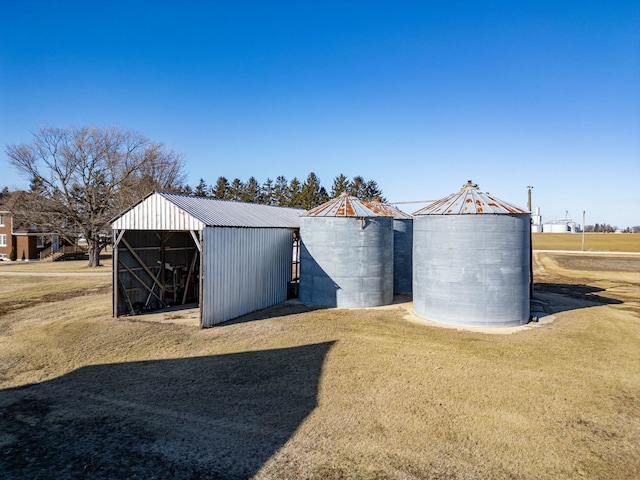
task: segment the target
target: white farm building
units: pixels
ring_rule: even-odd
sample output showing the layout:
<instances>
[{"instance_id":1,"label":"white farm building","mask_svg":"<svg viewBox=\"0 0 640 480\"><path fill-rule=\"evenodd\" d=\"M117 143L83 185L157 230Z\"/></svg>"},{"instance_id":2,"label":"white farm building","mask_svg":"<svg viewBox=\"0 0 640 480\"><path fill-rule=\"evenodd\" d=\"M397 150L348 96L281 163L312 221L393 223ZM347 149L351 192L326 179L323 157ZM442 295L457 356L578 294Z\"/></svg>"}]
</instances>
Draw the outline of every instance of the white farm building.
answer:
<instances>
[{"instance_id":1,"label":"white farm building","mask_svg":"<svg viewBox=\"0 0 640 480\"><path fill-rule=\"evenodd\" d=\"M151 194L123 213L112 222L114 244L113 257L113 316L118 316L177 305L195 304L199 306L201 327L209 327L247 313L286 301L292 278L292 254L296 245L299 220L303 210L156 192Z\"/></svg>"}]
</instances>

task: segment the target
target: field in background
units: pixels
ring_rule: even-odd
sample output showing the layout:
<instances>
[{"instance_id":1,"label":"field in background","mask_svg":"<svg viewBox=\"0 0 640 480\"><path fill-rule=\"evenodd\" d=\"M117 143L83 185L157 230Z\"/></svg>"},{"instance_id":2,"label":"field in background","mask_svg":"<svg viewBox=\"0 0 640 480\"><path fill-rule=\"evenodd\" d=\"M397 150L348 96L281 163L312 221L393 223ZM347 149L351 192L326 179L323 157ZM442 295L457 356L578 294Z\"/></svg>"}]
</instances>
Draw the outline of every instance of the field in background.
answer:
<instances>
[{"instance_id":1,"label":"field in background","mask_svg":"<svg viewBox=\"0 0 640 480\"><path fill-rule=\"evenodd\" d=\"M537 304L556 317L553 322L510 335L494 335L416 324L399 305L375 309L310 309L298 304L280 305L211 329L110 318L110 276L84 276L86 262L2 266L0 275L0 478L248 478L394 478L455 479L640 478L640 258L536 253L534 257ZM35 275L21 276L2 275L15 269ZM608 240L632 235L606 235Z\"/></svg>"},{"instance_id":2,"label":"field in background","mask_svg":"<svg viewBox=\"0 0 640 480\"><path fill-rule=\"evenodd\" d=\"M625 252L640 252L640 234L590 233L585 233L585 251L602 251ZM582 248L582 234L578 233L574 234L548 233L534 233L532 236L533 250L569 250L580 251Z\"/></svg>"}]
</instances>

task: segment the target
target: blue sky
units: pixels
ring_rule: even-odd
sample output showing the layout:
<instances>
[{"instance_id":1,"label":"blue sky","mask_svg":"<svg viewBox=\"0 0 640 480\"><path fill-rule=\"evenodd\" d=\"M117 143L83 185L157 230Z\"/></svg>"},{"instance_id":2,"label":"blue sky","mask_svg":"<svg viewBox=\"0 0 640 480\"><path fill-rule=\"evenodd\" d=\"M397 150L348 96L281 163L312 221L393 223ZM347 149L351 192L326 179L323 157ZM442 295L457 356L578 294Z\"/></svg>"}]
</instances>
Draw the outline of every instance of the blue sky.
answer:
<instances>
[{"instance_id":1,"label":"blue sky","mask_svg":"<svg viewBox=\"0 0 640 480\"><path fill-rule=\"evenodd\" d=\"M219 177L266 180L281 175L302 180L313 170L328 189L338 173L376 180L390 202L438 199L456 191L469 179L505 201L526 207L526 186L533 185L533 207L540 207L545 221L570 216L580 224L585 209L587 224L608 223L622 227L640 224L640 1L463 2L295 1L63 1L0 0L0 187L24 188L29 184L8 165L5 145L28 142L38 126L118 126L138 131L183 153L191 186L201 177L211 184ZM422 205L403 205L411 213Z\"/></svg>"}]
</instances>

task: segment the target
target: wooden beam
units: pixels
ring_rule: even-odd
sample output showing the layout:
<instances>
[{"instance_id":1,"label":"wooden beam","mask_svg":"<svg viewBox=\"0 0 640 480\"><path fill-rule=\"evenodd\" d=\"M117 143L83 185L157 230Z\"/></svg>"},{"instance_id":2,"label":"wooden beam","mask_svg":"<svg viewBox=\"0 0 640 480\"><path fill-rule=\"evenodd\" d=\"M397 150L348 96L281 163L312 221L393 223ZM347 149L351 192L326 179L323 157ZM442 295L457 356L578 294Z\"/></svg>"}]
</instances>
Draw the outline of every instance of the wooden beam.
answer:
<instances>
[{"instance_id":1,"label":"wooden beam","mask_svg":"<svg viewBox=\"0 0 640 480\"><path fill-rule=\"evenodd\" d=\"M119 294L120 284L119 280L118 257L118 249L117 244L123 236L125 230L122 230L117 233L116 243L115 241L112 254L112 281L113 285L112 290L112 312L113 318L117 318L119 315Z\"/></svg>"},{"instance_id":2,"label":"wooden beam","mask_svg":"<svg viewBox=\"0 0 640 480\"><path fill-rule=\"evenodd\" d=\"M140 265L151 278L155 278L155 275L153 273L137 254L131 246L126 240L125 238L122 238L122 242L129 251ZM166 290L163 284L158 283L162 291L165 292ZM128 272L130 270L127 268ZM122 265L127 267L124 264Z\"/></svg>"},{"instance_id":3,"label":"wooden beam","mask_svg":"<svg viewBox=\"0 0 640 480\"><path fill-rule=\"evenodd\" d=\"M161 273L161 271L159 268L157 276L154 277L154 283L151 287L151 290L153 290L157 284L158 286L159 284L158 278ZM144 304L145 308L147 307L150 301L152 296L151 293L147 296L147 299Z\"/></svg>"},{"instance_id":4,"label":"wooden beam","mask_svg":"<svg viewBox=\"0 0 640 480\"><path fill-rule=\"evenodd\" d=\"M120 284L120 289L121 289L126 302L128 305L130 310L130 314L133 315L136 313L135 310L125 289Z\"/></svg>"},{"instance_id":5,"label":"wooden beam","mask_svg":"<svg viewBox=\"0 0 640 480\"><path fill-rule=\"evenodd\" d=\"M114 250L116 249L119 243L124 235L126 231L125 229L119 231L116 239L113 246Z\"/></svg>"},{"instance_id":6,"label":"wooden beam","mask_svg":"<svg viewBox=\"0 0 640 480\"><path fill-rule=\"evenodd\" d=\"M198 237L198 232L193 230L191 230L190 233L194 241L196 247L201 254L202 252L202 246L200 241Z\"/></svg>"},{"instance_id":7,"label":"wooden beam","mask_svg":"<svg viewBox=\"0 0 640 480\"><path fill-rule=\"evenodd\" d=\"M119 263L123 267L151 294L157 298L165 307L167 306L163 299L158 296L153 290L153 289L146 284L142 279L125 264L122 262ZM154 279L154 285L158 284Z\"/></svg>"},{"instance_id":8,"label":"wooden beam","mask_svg":"<svg viewBox=\"0 0 640 480\"><path fill-rule=\"evenodd\" d=\"M186 298L188 290L189 284L190 279L195 267L196 261L198 256L198 252L194 252L194 255L187 276L187 281L186 279L184 290L182 302L183 306L186 302Z\"/></svg>"}]
</instances>

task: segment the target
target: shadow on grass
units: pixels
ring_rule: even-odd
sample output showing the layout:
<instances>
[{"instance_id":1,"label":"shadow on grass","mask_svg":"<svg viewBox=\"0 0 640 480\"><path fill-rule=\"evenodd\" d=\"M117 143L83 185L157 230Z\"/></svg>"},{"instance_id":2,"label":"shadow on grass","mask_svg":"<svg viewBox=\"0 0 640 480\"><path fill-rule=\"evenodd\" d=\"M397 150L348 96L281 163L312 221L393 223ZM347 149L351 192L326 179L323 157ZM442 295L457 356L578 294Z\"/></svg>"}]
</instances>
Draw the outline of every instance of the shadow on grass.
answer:
<instances>
[{"instance_id":1,"label":"shadow on grass","mask_svg":"<svg viewBox=\"0 0 640 480\"><path fill-rule=\"evenodd\" d=\"M297 300L288 300L288 301L272 306L246 314L216 325L211 328L218 328L235 324L268 319L278 317L282 317L290 315L295 315L318 310L324 309L327 307L313 306L309 306L302 303Z\"/></svg>"},{"instance_id":2,"label":"shadow on grass","mask_svg":"<svg viewBox=\"0 0 640 480\"><path fill-rule=\"evenodd\" d=\"M198 478L248 478L255 474L268 459L280 449L317 405L318 385L324 360L333 342L295 347L215 356L87 366L46 382L0 391L0 478L108 479L153 478L189 479Z\"/></svg>"},{"instance_id":3,"label":"shadow on grass","mask_svg":"<svg viewBox=\"0 0 640 480\"><path fill-rule=\"evenodd\" d=\"M606 305L623 304L621 300L600 295L597 294L605 291L605 289L588 285L580 284L535 283L534 286L534 301L549 294L562 296L570 301L558 302L544 302L544 311L549 314L601 305Z\"/></svg>"}]
</instances>

